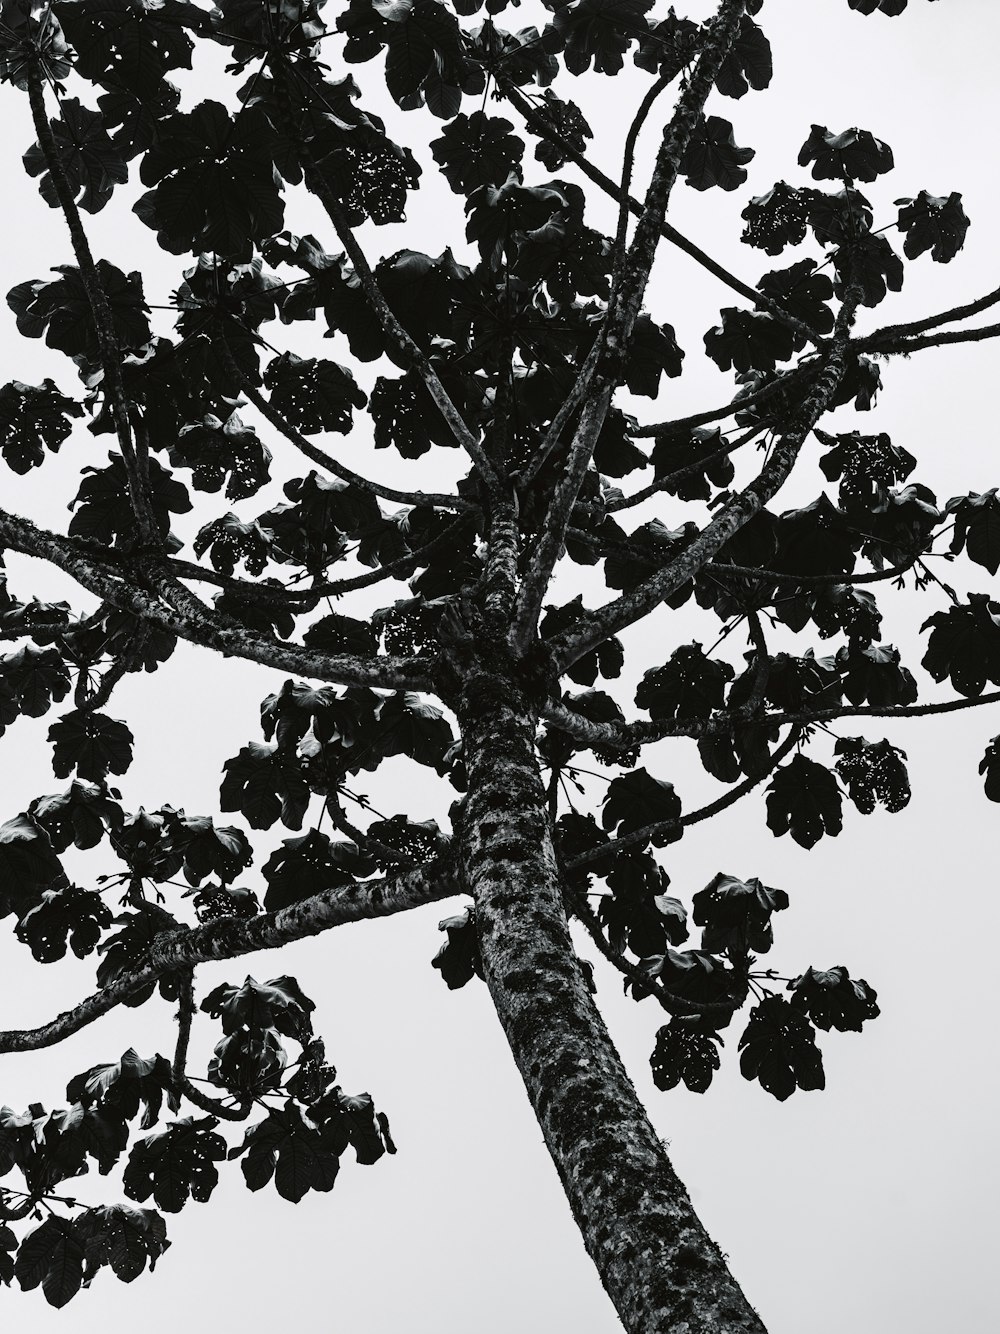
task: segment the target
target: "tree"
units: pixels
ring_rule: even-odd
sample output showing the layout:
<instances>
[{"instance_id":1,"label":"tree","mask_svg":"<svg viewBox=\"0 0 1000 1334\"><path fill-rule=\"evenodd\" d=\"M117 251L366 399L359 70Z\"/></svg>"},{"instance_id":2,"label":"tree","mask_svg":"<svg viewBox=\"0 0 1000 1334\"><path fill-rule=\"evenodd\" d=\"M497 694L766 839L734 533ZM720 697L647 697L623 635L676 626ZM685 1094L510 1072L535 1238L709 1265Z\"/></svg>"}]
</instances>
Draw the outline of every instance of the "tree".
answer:
<instances>
[{"instance_id":1,"label":"tree","mask_svg":"<svg viewBox=\"0 0 1000 1334\"><path fill-rule=\"evenodd\" d=\"M195 993L196 967L466 892L473 904L447 920L436 966L450 988L484 979L591 1257L628 1330L763 1328L697 1218L609 1040L567 925L575 918L640 1003L666 1012L650 1059L660 1086L707 1090L730 1029L742 1072L780 1100L825 1083L817 1030L859 1030L879 1013L875 988L840 964L802 962L787 976L761 964L787 893L721 868L687 906L672 894L658 851L765 782L768 826L807 848L840 833L844 809L900 811L910 797L904 754L879 736L825 735L830 725L975 707L1000 698L1000 606L978 591L960 595L932 571L942 544L995 575L1000 564L995 490L939 501L913 474L917 459L883 433L820 426L834 410L872 408L884 360L1000 332L966 322L1000 300L1000 291L918 321L858 330L857 319L899 289L908 263L952 260L969 226L959 194L908 196L882 217L866 196L894 166L891 149L865 129L812 126L790 183L745 201L743 240L773 258L806 242L811 253L746 285L665 221L674 184L736 192L752 155L718 111L771 79L760 3L725 0L703 25L631 0L554 5L537 27L510 32L473 2L355 0L333 20L298 4L146 5L69 1L4 9L2 74L29 102L37 140L24 165L68 223L74 259L8 293L21 332L74 359L84 389L77 399L51 381L3 387L4 463L21 476L46 463L85 418L98 441L64 534L0 512L0 544L53 565L80 587L72 604L5 597L0 692L3 726L72 699L48 733L61 794L38 797L1 829L0 907L39 963L98 953L98 991L47 1025L0 1034L4 1052L51 1046L116 1008L161 996L178 1009L173 1055L125 1055L70 1079L65 1109L0 1113L0 1158L24 1186L1 1188L0 1274L62 1306L105 1265L129 1282L164 1252L167 1214L210 1196L225 1156L239 1157L248 1186L293 1199L332 1188L345 1152L371 1163L393 1148L385 1114L339 1088L301 987L288 975ZM124 675L158 669L181 640L293 675L262 703L262 735L226 761L220 803L233 825L171 808L127 814L112 783L131 763L130 728L104 711ZM644 310L653 262L663 242L684 249L736 294L704 337L707 356L737 379L730 399L695 415L644 425L627 409L681 373L684 354L661 310ZM107 206L133 161L146 191L133 210L184 271L165 320L147 304L141 276L93 257L81 215ZM626 138L617 182L594 167L572 76L620 74L627 58L649 86ZM368 256L432 165L465 207L454 253ZM376 445L409 459L452 447L449 491L413 491L372 481L314 438L362 431L370 417ZM364 780L399 755L436 772L456 793L447 833L414 809L375 817ZM891 586L930 592L921 674L882 640L878 596ZM644 748L666 738L690 738L722 795L690 810ZM229 53L237 98L183 104L170 76L218 45ZM76 1208L64 1192L92 1158L105 1173L122 1159L127 1205ZM631 723L610 687L625 671L624 633L655 616L657 654L646 640ZM343 363L281 349L283 329L321 313ZM284 200L308 192L343 254L284 229ZM780 490L804 472L806 442L818 442L827 487L813 503L781 510ZM204 1093L186 1067L195 1010L222 1024ZM405 580L412 596L351 617L326 600ZM266 440L314 465L261 510L274 461ZM397 144L374 109L382 81L405 126L433 126L432 142ZM620 205L612 236L590 227L579 176ZM665 128L645 189L635 185L637 136L650 117ZM588 751L608 774L599 810L575 798ZM668 612L699 613L703 639L677 638ZM254 888L251 835L278 826ZM1000 798L996 740L982 760L988 798ZM594 609L589 568L599 566L612 597ZM849 1L850 9L896 16L906 3ZM919 704L928 677L948 693Z\"/></svg>"}]
</instances>

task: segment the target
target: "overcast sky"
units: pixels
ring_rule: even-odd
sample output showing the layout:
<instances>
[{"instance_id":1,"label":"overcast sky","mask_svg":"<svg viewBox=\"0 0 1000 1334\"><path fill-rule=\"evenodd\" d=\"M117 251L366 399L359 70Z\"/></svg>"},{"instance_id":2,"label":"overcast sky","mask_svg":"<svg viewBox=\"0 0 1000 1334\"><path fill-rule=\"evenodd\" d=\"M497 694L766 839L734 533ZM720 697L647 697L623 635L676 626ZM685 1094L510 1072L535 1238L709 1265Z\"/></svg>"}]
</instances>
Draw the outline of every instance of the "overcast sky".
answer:
<instances>
[{"instance_id":1,"label":"overcast sky","mask_svg":"<svg viewBox=\"0 0 1000 1334\"><path fill-rule=\"evenodd\" d=\"M618 977L597 961L598 997L621 1052L702 1218L773 1334L983 1332L993 1328L998 1181L993 949L1000 925L995 884L996 807L986 802L975 768L1000 718L985 710L876 730L908 751L914 800L897 816L846 814L844 834L807 852L767 831L759 792L662 854L676 893L686 901L720 869L788 890L792 907L776 920L773 964L786 974L842 962L877 988L883 1016L861 1034L821 1036L829 1088L779 1103L738 1075L734 1032L708 1095L655 1091L647 1065L659 1014L622 998ZM0 1292L0 1309L41 1333L91 1334L132 1318L153 1334L232 1323L260 1332L295 1319L372 1334L496 1334L571 1329L577 1334L610 1334L620 1326L577 1235L483 986L450 994L430 965L445 904L399 918L344 928L274 954L199 972L199 996L219 981L293 973L318 1004L316 1022L347 1091L369 1090L390 1118L400 1153L368 1169L346 1162L334 1192L290 1206L269 1189L252 1196L232 1163L210 1202L167 1219L174 1245L153 1274L126 1288L107 1272L59 1314L36 1293ZM995 133L1000 10L988 0L915 1L900 18L852 14L844 0L768 0L760 19L775 48L772 90L711 105L758 154L737 194L676 192L673 223L749 281L784 263L738 245L740 208L779 179L802 180L794 158L812 123L866 128L893 146L898 170L869 191L880 223L891 220L893 198L960 189L973 224L965 250L952 265L908 264L905 291L862 320L862 328L938 310L997 286ZM281 682L262 670L189 649L152 678L127 678L108 711L129 721L138 741L135 764L120 785L129 808L173 803L198 814L216 811L220 765L257 734L257 701ZM885 391L875 414L837 413L835 429L884 429L919 459L916 476L940 497L1000 484L994 439L997 350L988 344L936 351L884 368ZM61 1105L69 1077L134 1045L142 1054L171 1050L170 1007L158 1000L112 1014L56 1049L0 1061L0 1103ZM701 335L736 298L676 251L659 262L650 307L688 350L685 377L641 412L648 421L724 401L732 383L700 355ZM0 291L71 259L66 235L19 167L31 138L20 93L1 89L0 171L14 205L5 210ZM25 1027L47 1019L93 989L93 960L41 968L4 932L0 942L0 1026ZM145 272L147 299L161 302L176 285L180 266L155 254L123 191L92 225L96 252ZM56 789L43 739L49 722L23 719L3 738L2 819ZM373 246L463 250L458 198L425 188L411 206L412 228L388 228L368 239ZM646 86L630 74L620 81L565 81L564 95L581 97L599 131L593 158L614 175L627 98ZM21 485L4 474L5 497L51 525L62 524L76 474L54 462ZM73 389L70 363L18 338L7 309L0 312L6 380L52 375ZM689 809L713 792L689 741L657 746L647 767L676 784ZM711 634L687 612L631 633L633 679L677 643ZM916 665L918 625L940 602L882 595L887 637ZM396 761L378 790L390 814L430 787L425 774ZM39 567L9 560L17 595L67 591ZM812 451L785 503L809 502L823 485ZM316 211L296 205L286 225L332 240ZM121 1188L94 1175L79 1182L80 1198L113 1202ZM429 167L427 118L404 118L408 140ZM84 433L64 456L102 464L105 446ZM293 330L299 351L330 356L308 325ZM983 569L949 570L976 592L992 589ZM204 73L185 85L192 98L221 94ZM393 479L428 478L427 460L394 469ZM217 1036L207 1019L196 1030L202 1056ZM417 819L444 811L447 794L434 807L408 807ZM657 511L669 523L682 515L670 501ZM298 465L269 440L289 476ZM388 479L393 464L383 454L372 464ZM277 828L257 846L275 846L286 831ZM89 874L113 869L91 854Z\"/></svg>"}]
</instances>

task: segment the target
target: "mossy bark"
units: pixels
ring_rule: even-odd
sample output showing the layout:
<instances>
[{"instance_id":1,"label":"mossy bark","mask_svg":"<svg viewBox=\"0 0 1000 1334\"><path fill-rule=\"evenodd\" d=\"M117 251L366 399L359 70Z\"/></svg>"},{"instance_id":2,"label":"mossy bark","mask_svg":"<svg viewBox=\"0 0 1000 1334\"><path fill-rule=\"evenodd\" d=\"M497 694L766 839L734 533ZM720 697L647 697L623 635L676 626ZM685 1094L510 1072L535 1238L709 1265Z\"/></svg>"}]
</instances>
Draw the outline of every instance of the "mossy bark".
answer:
<instances>
[{"instance_id":1,"label":"mossy bark","mask_svg":"<svg viewBox=\"0 0 1000 1334\"><path fill-rule=\"evenodd\" d=\"M588 1251L628 1334L762 1334L764 1328L692 1209L691 1202L641 1104L589 992L570 937L541 778L534 753L536 712L519 686L516 669L498 653L484 654L466 670L457 698L469 784L460 833L465 880L473 894L485 977L515 1060Z\"/></svg>"}]
</instances>

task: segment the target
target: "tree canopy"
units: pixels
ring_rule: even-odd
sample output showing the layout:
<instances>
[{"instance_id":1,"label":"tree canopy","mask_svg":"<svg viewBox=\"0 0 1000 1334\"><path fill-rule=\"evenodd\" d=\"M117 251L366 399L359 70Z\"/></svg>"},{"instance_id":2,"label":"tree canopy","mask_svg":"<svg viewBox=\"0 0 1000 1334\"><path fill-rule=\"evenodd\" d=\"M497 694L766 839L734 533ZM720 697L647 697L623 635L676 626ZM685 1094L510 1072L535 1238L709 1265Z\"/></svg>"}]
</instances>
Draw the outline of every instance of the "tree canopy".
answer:
<instances>
[{"instance_id":1,"label":"tree canopy","mask_svg":"<svg viewBox=\"0 0 1000 1334\"><path fill-rule=\"evenodd\" d=\"M586 1246L627 1330L764 1328L696 1217L605 1031L570 920L648 1013L663 1012L649 1055L655 1085L705 1093L724 1058L778 1101L825 1087L825 1044L878 1018L877 986L838 959L767 960L796 897L729 861L679 898L666 868L683 832L762 788L767 828L809 850L839 835L851 814L897 813L911 801L906 754L878 731L883 722L1000 701L1000 606L985 581L1000 569L998 489L940 498L921 478L918 451L878 429L876 404L886 362L1000 333L976 318L1000 302L1000 289L913 321L871 314L928 267L959 256L970 224L960 195L895 182L893 149L868 128L808 124L785 178L752 195L736 105L773 77L763 0L722 0L702 22L645 0L555 0L508 27L504 0L354 0L346 5L240 0L211 9L182 0L13 0L2 8L0 75L29 105L35 136L23 167L68 226L68 258L6 294L20 333L69 358L77 374L0 387L0 453L9 475L78 475L63 530L0 509L0 548L46 562L72 581L72 599L49 602L5 582L0 597L0 730L46 714L57 793L34 796L0 828L0 913L38 964L94 956L97 990L40 1027L0 1032L5 1053L52 1046L117 1008L166 1000L178 1017L171 1054L127 1052L68 1079L65 1107L0 1110L0 1278L64 1306L104 1268L131 1283L168 1248L166 1216L208 1199L231 1158L249 1186L294 1201L333 1190L343 1159L371 1165L395 1150L386 1112L366 1093L345 1092L296 978L231 981L198 996L196 968L465 893L472 901L444 920L434 967L451 990L485 980ZM116 783L132 764L133 732L115 711L115 689L128 674L155 673L185 643L277 672L240 752L223 757L217 813L127 809ZM678 247L727 289L700 346L682 346L650 275L664 248ZM754 283L732 273L666 219L674 190L718 191L753 261L774 265ZM91 250L89 216L114 208L136 179L143 188L120 224L149 230L176 268L170 297ZM732 377L726 398L694 413L651 421L650 405L701 356ZM593 100L619 85L643 89L611 177L591 159ZM922 652L908 657L883 636L883 605L903 588L926 597ZM441 254L382 246L406 238L407 203L434 178L441 202ZM78 1205L68 1184L94 1164L102 1175L121 1165L125 1203ZM406 811L381 811L377 783L399 757L421 769ZM678 741L717 786L712 800L691 806L665 741ZM196 101L176 81L222 49L230 82ZM401 461L426 460L427 489L387 482L369 446ZM196 1015L218 1024L218 1041L203 1077L187 1068ZM983 739L984 798L1000 801L1000 738ZM905 21L906 0L846 0L853 11ZM600 198L613 201L612 227L592 225Z\"/></svg>"}]
</instances>

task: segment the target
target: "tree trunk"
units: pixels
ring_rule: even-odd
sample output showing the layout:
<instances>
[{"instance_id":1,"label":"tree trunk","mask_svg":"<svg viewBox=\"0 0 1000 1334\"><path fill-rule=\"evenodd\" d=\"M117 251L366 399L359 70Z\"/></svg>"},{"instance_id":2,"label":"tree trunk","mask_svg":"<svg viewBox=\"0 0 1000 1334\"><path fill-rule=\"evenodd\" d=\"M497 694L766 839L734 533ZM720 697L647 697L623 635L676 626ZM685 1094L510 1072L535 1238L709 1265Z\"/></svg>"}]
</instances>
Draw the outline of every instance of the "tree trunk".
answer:
<instances>
[{"instance_id":1,"label":"tree trunk","mask_svg":"<svg viewBox=\"0 0 1000 1334\"><path fill-rule=\"evenodd\" d=\"M518 684L517 670L498 653L466 669L457 700L469 786L460 828L465 879L473 895L485 976L520 1073L588 1251L628 1334L763 1334L764 1328L703 1228L639 1100L589 992L570 938L543 787L534 753L537 714Z\"/></svg>"}]
</instances>

